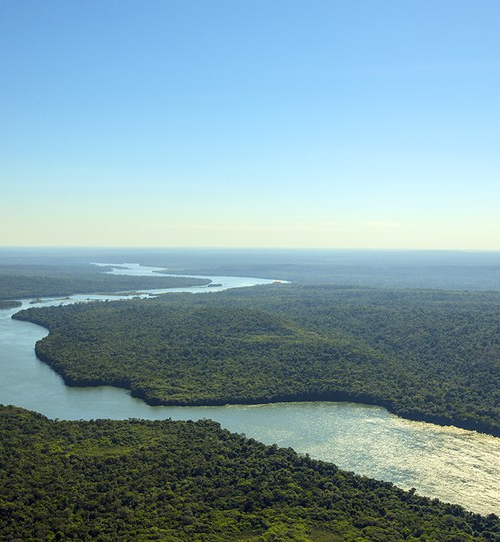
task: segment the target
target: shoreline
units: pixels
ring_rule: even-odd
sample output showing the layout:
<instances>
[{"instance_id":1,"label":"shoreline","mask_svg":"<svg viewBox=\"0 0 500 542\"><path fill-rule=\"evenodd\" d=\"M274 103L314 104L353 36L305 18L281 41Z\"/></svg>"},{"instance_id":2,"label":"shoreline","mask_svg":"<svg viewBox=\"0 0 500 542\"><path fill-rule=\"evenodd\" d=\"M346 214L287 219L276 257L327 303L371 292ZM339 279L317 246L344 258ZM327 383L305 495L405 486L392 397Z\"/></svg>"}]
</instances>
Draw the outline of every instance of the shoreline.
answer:
<instances>
[{"instance_id":1,"label":"shoreline","mask_svg":"<svg viewBox=\"0 0 500 542\"><path fill-rule=\"evenodd\" d=\"M149 397L140 389L134 389L130 381L126 379L108 380L93 378L70 378L59 365L37 349L38 341L35 345L35 353L38 359L53 369L56 374L60 375L67 386L81 388L105 386L110 386L126 390L130 393L131 397L139 399L149 406L157 407L161 406L168 407L219 407L229 405L247 406L286 403L337 402L352 403L379 407L384 408L390 413L402 419L433 424L445 427L450 426L466 430L473 431L500 438L500 428L495 428L479 422L454 420L445 416L427 416L418 412L412 412L406 415L397 411L390 402L374 398L368 395L361 395L353 394L341 390L316 393L312 392L278 395L270 397L203 399L194 399L190 401L164 400L153 397ZM47 328L33 321L29 321L40 326L50 332Z\"/></svg>"}]
</instances>

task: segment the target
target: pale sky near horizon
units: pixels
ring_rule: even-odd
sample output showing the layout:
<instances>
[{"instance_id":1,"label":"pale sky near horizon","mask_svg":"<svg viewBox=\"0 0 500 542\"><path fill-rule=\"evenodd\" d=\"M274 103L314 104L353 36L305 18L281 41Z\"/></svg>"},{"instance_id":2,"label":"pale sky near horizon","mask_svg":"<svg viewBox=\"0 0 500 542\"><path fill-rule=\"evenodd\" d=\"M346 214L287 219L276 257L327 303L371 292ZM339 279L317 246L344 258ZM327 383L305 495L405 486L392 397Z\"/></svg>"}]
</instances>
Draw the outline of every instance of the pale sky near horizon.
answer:
<instances>
[{"instance_id":1,"label":"pale sky near horizon","mask_svg":"<svg viewBox=\"0 0 500 542\"><path fill-rule=\"evenodd\" d=\"M361 0L353 1L240 0L163 0L133 1L1 0L0 13L0 246L113 246L405 248L500 250L500 3L496 0Z\"/></svg>"}]
</instances>

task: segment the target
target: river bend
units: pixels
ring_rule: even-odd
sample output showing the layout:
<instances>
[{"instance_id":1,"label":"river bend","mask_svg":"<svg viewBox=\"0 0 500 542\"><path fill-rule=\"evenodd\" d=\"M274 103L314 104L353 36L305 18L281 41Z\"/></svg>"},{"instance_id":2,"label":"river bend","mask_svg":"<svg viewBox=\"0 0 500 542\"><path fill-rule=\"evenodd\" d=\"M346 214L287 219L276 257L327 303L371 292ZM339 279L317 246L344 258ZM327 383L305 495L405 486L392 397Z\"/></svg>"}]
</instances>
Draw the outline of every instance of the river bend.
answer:
<instances>
[{"instance_id":1,"label":"river bend","mask_svg":"<svg viewBox=\"0 0 500 542\"><path fill-rule=\"evenodd\" d=\"M247 406L235 405L220 407L152 407L130 396L126 390L106 386L91 388L75 388L66 386L59 375L35 357L34 343L47 334L46 330L33 324L10 319L19 309L0 310L0 403L11 404L39 412L51 418L68 419L92 419L99 418L190 419L211 418L233 432L242 433L268 444L290 447L313 458L332 462L344 469L374 478L392 482L406 490L414 486L419 494L463 505L467 509L485 514L492 513L500 514L500 438L461 429L405 420L389 413L384 408L350 403L285 403ZM207 277L222 286L210 288L204 287L179 288L160 291L212 292L229 288L265 284L273 281L264 279L233 277ZM107 297L94 295L76 295L66 299L44 299L40 305L56 305ZM128 269L115 269L113 273L144 275L153 273L158 269L123 263ZM27 299L22 307L32 306Z\"/></svg>"}]
</instances>

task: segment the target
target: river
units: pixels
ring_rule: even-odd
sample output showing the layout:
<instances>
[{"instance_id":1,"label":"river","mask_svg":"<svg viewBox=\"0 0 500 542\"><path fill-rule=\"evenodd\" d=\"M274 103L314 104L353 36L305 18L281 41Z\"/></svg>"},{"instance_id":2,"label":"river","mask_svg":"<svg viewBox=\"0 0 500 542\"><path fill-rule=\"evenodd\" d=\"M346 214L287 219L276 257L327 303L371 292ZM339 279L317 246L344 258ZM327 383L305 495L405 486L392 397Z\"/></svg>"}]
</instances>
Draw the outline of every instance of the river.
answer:
<instances>
[{"instance_id":1,"label":"river","mask_svg":"<svg viewBox=\"0 0 500 542\"><path fill-rule=\"evenodd\" d=\"M11 404L40 412L50 418L69 419L90 419L101 418L190 419L211 418L233 432L242 433L268 444L291 447L314 458L335 463L341 468L374 478L393 482L404 489L415 488L419 494L463 505L467 509L485 514L492 513L500 514L500 438L461 429L405 420L391 414L383 408L359 404L323 402L311 403L281 403L268 405L209 407L150 407L140 400L132 398L126 390L111 387L75 388L65 386L60 376L35 357L34 343L48 333L37 325L10 319L18 309L0 310L0 404ZM199 287L172 289L167 291L213 292L228 288L265 284L273 281L264 279L233 277L207 277L223 286L213 288ZM53 305L107 298L99 295L76 295L67 299L53 298L44 300L38 305L24 301L23 307ZM112 273L133 274L152 274L157 268L147 268L132 264L122 264L128 269L115 269Z\"/></svg>"}]
</instances>

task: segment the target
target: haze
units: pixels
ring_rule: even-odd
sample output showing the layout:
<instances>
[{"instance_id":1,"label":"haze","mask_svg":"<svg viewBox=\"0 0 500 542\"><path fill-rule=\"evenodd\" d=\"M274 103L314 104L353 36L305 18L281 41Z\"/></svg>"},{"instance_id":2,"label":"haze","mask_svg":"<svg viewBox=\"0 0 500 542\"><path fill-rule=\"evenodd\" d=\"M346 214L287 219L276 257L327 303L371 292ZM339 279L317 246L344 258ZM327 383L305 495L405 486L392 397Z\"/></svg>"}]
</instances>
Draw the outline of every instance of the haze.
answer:
<instances>
[{"instance_id":1,"label":"haze","mask_svg":"<svg viewBox=\"0 0 500 542\"><path fill-rule=\"evenodd\" d=\"M361 0L357 2L319 1L126 1L87 2L3 0L0 6L0 246L93 246L403 248L500 250L500 107L500 5L496 0L419 2Z\"/></svg>"}]
</instances>

